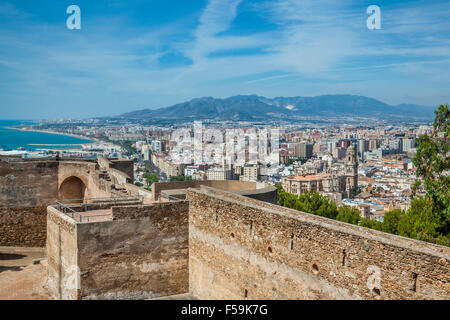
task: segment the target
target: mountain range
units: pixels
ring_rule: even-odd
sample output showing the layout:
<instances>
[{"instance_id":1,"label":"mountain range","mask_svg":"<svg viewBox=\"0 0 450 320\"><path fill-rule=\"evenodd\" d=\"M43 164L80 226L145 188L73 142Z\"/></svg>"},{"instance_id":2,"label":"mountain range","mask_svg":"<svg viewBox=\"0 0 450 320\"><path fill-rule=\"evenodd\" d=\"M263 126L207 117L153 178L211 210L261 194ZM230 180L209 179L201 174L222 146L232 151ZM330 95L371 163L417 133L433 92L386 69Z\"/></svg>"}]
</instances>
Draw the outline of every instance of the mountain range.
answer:
<instances>
[{"instance_id":1,"label":"mountain range","mask_svg":"<svg viewBox=\"0 0 450 320\"><path fill-rule=\"evenodd\" d=\"M381 119L410 119L425 120L432 119L435 108L411 104L390 105L375 99L356 95L325 95L314 97L283 97L267 98L255 95L240 95L222 99L210 97L195 98L189 101L162 108L139 110L123 114L116 118L135 120L162 119L169 120L199 120L203 119L216 120L257 121L282 119L289 120L301 119L307 117L325 118L340 117L374 118Z\"/></svg>"}]
</instances>

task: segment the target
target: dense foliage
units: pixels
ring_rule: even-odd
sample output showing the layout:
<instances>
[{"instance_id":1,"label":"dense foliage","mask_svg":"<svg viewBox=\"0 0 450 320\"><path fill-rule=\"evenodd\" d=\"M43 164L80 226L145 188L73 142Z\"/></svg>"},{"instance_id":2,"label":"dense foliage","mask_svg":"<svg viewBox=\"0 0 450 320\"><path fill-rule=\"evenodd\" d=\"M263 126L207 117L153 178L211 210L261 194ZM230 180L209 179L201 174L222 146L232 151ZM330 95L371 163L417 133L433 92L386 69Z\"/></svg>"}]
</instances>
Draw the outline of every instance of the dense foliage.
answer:
<instances>
[{"instance_id":1,"label":"dense foliage","mask_svg":"<svg viewBox=\"0 0 450 320\"><path fill-rule=\"evenodd\" d=\"M151 190L151 185L154 183L159 182L159 177L157 175L148 173L145 173L143 176L146 182L147 187L146 188L147 190Z\"/></svg>"},{"instance_id":2,"label":"dense foliage","mask_svg":"<svg viewBox=\"0 0 450 320\"><path fill-rule=\"evenodd\" d=\"M278 204L282 206L305 212L353 224L358 224L364 220L369 220L360 217L360 211L356 208L348 206L342 206L337 209L336 203L325 196L323 196L316 192L307 192L299 196L298 196L285 192L280 185L277 186L278 192ZM368 221L366 224L370 224Z\"/></svg>"},{"instance_id":3,"label":"dense foliage","mask_svg":"<svg viewBox=\"0 0 450 320\"><path fill-rule=\"evenodd\" d=\"M405 212L401 210L393 210L385 213L384 220L382 222L361 217L360 212L357 208L348 206L337 207L335 202L316 192L308 192L298 197L283 190L281 186L277 186L278 190L278 204L282 206L309 213L381 231L411 238L435 243L443 245L449 245L449 236L444 234L439 231L443 224L443 216L433 211L432 206L424 197L418 197L413 200L410 209Z\"/></svg>"}]
</instances>

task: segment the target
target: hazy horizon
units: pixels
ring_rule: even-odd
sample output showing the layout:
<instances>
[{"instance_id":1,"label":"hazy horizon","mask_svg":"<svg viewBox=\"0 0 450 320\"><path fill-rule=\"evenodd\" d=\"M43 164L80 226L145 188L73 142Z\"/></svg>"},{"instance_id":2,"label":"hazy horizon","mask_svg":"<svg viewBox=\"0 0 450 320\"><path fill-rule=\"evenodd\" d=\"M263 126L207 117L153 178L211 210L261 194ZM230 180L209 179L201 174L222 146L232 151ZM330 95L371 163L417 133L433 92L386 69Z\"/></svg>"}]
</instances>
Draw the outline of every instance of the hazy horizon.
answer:
<instances>
[{"instance_id":1,"label":"hazy horizon","mask_svg":"<svg viewBox=\"0 0 450 320\"><path fill-rule=\"evenodd\" d=\"M73 117L67 116L69 117L46 118L24 119L18 118L12 119L8 119L0 118L0 121L25 121L29 122L45 120L71 119L79 119L83 118L84 119L89 118L102 117L117 116L125 113L142 110L148 109L153 110L157 110L155 109L170 107L177 104L189 101L193 99L207 98L211 96L200 96L184 101L177 102L173 104L169 105L151 108L136 108L132 110L128 110L119 114L109 114L101 115L93 117ZM224 99L243 95L241 94L237 94L236 95L228 96L223 98L215 97L211 97L218 99ZM273 96L269 97L267 96L257 95L259 96L271 99L282 96ZM439 105L433 106L421 106L435 109ZM366 97L369 98L375 99L381 102L385 102L384 101L371 97ZM403 104L409 104L414 105L414 103L402 103L398 105ZM288 98L297 97L296 95L291 97L283 97ZM247 96L251 96L256 94L248 94ZM350 94L338 94L341 95L352 95ZM398 106L396 105L390 105L394 107ZM319 97L317 96L311 96L314 97ZM310 97L304 97L307 98L312 98ZM332 93L328 95L333 95ZM327 95L329 94L324 94ZM448 103L443 103L446 104Z\"/></svg>"}]
</instances>

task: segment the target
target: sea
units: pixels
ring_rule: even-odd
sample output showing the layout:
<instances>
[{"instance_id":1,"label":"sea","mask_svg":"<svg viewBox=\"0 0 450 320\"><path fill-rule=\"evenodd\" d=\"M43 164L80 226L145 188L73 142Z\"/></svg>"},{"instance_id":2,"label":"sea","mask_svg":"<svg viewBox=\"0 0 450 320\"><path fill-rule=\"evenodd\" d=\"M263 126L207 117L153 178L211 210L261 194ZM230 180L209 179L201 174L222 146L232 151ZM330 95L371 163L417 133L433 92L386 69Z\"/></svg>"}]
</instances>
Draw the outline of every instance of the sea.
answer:
<instances>
[{"instance_id":1,"label":"sea","mask_svg":"<svg viewBox=\"0 0 450 320\"><path fill-rule=\"evenodd\" d=\"M81 144L91 143L92 141L77 138L63 135L15 130L13 129L8 129L8 127L17 125L26 124L30 125L37 124L31 121L9 120L0 120L0 150L2 149L5 151L23 149L29 151L41 149L82 149Z\"/></svg>"}]
</instances>

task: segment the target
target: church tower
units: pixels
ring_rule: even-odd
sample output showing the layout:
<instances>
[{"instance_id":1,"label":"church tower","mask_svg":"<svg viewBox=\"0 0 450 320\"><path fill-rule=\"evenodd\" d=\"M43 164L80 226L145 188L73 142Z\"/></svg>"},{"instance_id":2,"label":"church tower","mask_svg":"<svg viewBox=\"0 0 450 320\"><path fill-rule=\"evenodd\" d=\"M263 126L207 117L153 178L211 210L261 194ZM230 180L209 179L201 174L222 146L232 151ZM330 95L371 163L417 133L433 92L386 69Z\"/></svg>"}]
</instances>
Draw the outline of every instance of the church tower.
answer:
<instances>
[{"instance_id":1,"label":"church tower","mask_svg":"<svg viewBox=\"0 0 450 320\"><path fill-rule=\"evenodd\" d=\"M351 191L353 189L357 188L358 186L358 165L356 149L354 145L353 144L347 149L345 159L345 176L346 184L345 189L347 198L348 197L350 197Z\"/></svg>"}]
</instances>

